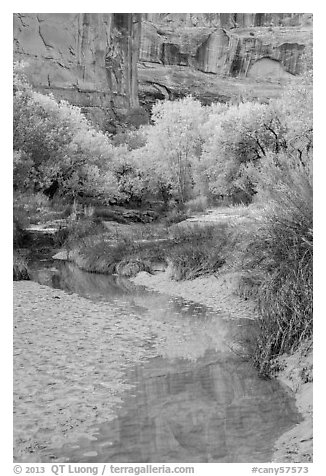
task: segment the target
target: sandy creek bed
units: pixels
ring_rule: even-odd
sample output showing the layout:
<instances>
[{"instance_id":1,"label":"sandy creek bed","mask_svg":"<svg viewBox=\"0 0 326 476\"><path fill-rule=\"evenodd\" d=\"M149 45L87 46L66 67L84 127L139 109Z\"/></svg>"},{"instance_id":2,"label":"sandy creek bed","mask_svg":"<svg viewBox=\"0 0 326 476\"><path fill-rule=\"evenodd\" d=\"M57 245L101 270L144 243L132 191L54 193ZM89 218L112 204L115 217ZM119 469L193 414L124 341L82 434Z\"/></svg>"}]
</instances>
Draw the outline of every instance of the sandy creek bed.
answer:
<instances>
[{"instance_id":1,"label":"sandy creek bed","mask_svg":"<svg viewBox=\"0 0 326 476\"><path fill-rule=\"evenodd\" d=\"M301 420L293 400L278 382L261 380L239 353L239 342L252 320L232 320L226 306L218 311L185 298L157 293L112 277L87 274L68 263L39 269L36 279L43 285L33 282L14 282L14 452L16 461L125 462L236 462L271 461L275 440Z\"/></svg>"}]
</instances>

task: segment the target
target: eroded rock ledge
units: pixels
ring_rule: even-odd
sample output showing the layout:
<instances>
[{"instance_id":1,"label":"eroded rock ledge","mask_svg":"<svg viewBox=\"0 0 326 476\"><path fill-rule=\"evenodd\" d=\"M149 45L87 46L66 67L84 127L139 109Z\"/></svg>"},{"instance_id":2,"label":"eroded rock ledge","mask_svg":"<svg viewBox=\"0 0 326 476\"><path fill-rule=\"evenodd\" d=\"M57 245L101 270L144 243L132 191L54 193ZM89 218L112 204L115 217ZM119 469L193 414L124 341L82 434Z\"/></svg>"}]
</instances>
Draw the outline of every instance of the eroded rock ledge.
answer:
<instances>
[{"instance_id":1,"label":"eroded rock ledge","mask_svg":"<svg viewBox=\"0 0 326 476\"><path fill-rule=\"evenodd\" d=\"M147 121L151 105L158 99L174 99L191 93L205 104L213 102L247 99L267 100L280 94L283 84L301 71L303 54L312 43L312 14L246 14L224 13L198 14L70 13L35 14L18 12L14 16L14 59L27 62L26 71L33 86L41 92L52 92L56 98L68 100L72 104L79 106L87 115L104 129L114 133L118 124L139 125Z\"/></svg>"},{"instance_id":2,"label":"eroded rock ledge","mask_svg":"<svg viewBox=\"0 0 326 476\"><path fill-rule=\"evenodd\" d=\"M228 101L233 99L252 98L265 101L274 96L279 94L283 83L302 71L302 57L307 45L311 46L312 36L311 14L217 14L148 14L143 18L142 23L139 63L140 99L142 104L149 104L157 99L174 99L189 94L196 96L206 105L214 101Z\"/></svg>"}]
</instances>

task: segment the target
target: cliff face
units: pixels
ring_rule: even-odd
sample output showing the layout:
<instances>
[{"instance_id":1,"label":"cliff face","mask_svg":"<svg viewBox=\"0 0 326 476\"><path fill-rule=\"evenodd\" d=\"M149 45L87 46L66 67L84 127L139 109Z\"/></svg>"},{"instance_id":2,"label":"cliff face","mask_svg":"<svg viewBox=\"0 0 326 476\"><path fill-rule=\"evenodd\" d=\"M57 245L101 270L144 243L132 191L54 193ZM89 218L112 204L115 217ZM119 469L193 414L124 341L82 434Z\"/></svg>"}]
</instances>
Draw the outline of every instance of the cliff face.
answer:
<instances>
[{"instance_id":1,"label":"cliff face","mask_svg":"<svg viewBox=\"0 0 326 476\"><path fill-rule=\"evenodd\" d=\"M78 106L105 129L114 129L116 123L130 119L139 110L138 95L137 63L139 50L141 18L139 14L31 14L14 14L14 59L27 63L26 72L32 84L40 91L53 93L55 97L66 100Z\"/></svg>"},{"instance_id":2,"label":"cliff face","mask_svg":"<svg viewBox=\"0 0 326 476\"><path fill-rule=\"evenodd\" d=\"M310 19L311 14L295 13L148 13L142 15L144 20L157 24L174 25L174 27L180 27L184 26L191 27L233 28L240 27L251 27L268 26L272 25L277 26L298 26Z\"/></svg>"},{"instance_id":3,"label":"cliff face","mask_svg":"<svg viewBox=\"0 0 326 476\"><path fill-rule=\"evenodd\" d=\"M138 70L141 102L145 104L157 99L168 98L172 99L190 93L207 103L216 100L224 101L245 96L265 100L280 93L283 83L301 72L301 58L306 46L312 42L312 14L224 14L212 13L210 14L149 14L143 15L139 64Z\"/></svg>"},{"instance_id":4,"label":"cliff face","mask_svg":"<svg viewBox=\"0 0 326 476\"><path fill-rule=\"evenodd\" d=\"M137 14L84 13L66 14L14 14L14 59L27 62L26 71L32 84L42 92L51 92L58 98L63 98L78 106L106 130L114 131L117 124L124 123L137 125L147 120L147 116L142 106L149 110L152 103L157 99L172 99L190 94L197 97L203 102L238 100L240 96L266 100L280 93L283 83L300 72L302 54L312 38L312 14L237 14L233 13Z\"/></svg>"}]
</instances>

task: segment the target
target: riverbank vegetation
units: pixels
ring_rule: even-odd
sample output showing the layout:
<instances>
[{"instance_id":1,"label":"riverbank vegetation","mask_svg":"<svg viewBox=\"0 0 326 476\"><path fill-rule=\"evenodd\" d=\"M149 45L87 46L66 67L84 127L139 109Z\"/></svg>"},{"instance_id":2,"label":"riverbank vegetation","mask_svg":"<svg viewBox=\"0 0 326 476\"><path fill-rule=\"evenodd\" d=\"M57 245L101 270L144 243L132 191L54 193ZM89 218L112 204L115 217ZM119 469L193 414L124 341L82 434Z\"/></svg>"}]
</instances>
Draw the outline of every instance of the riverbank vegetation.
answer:
<instances>
[{"instance_id":1,"label":"riverbank vegetation","mask_svg":"<svg viewBox=\"0 0 326 476\"><path fill-rule=\"evenodd\" d=\"M29 274L27 262L25 258L18 253L14 251L13 260L13 280L16 281L24 280L28 280L30 279Z\"/></svg>"},{"instance_id":2,"label":"riverbank vegetation","mask_svg":"<svg viewBox=\"0 0 326 476\"><path fill-rule=\"evenodd\" d=\"M264 165L267 170L262 171L258 192L268 197L268 206L262 223L248 234L244 241L241 266L244 272L245 287L250 296L256 300L258 309L258 333L255 339L253 354L254 362L264 376L271 372L271 364L275 356L294 350L303 342L311 339L313 324L312 320L313 312L313 202L311 156L307 157L303 164L299 158L283 156L278 158L277 165L274 157Z\"/></svg>"},{"instance_id":3,"label":"riverbank vegetation","mask_svg":"<svg viewBox=\"0 0 326 476\"><path fill-rule=\"evenodd\" d=\"M66 247L71 259L84 269L94 272L115 273L131 276L142 270L152 272L157 261L169 266L172 279L179 280L217 273L226 267L242 273L239 293L256 301L258 313L257 330L252 347L253 361L262 375L269 376L275 356L296 349L300 343L312 337L312 91L310 75L292 81L288 84L282 97L265 104L250 102L204 106L192 97L156 103L152 111L151 124L137 130L125 131L114 137L95 128L77 107L33 90L24 76L22 65L16 65L14 79L14 171L15 215L17 230L23 230L25 222L61 221L56 235L57 245ZM210 206L238 205L237 219L231 219L210 227L176 225L191 214L204 212ZM142 224L122 226L136 220ZM120 224L119 230L112 222Z\"/></svg>"}]
</instances>

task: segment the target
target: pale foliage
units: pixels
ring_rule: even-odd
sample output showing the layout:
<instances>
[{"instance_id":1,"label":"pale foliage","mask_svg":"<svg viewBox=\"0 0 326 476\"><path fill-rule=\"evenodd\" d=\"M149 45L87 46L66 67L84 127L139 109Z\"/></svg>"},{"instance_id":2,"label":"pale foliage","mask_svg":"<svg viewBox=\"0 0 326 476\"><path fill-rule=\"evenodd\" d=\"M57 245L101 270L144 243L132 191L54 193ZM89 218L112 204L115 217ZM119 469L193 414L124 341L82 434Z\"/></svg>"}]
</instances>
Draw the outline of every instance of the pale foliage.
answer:
<instances>
[{"instance_id":1,"label":"pale foliage","mask_svg":"<svg viewBox=\"0 0 326 476\"><path fill-rule=\"evenodd\" d=\"M198 100L188 97L175 101L158 102L152 109L152 124L135 131L125 131L113 138L95 129L77 107L33 91L19 69L15 70L14 85L14 183L16 188L25 189L43 190L55 180L60 181L60 192L68 196L94 196L113 203L141 202L147 199L158 198L166 203L175 202L183 204L199 196L210 198L222 196L236 198L249 202L260 187L259 176L268 175L266 165L272 156L276 168L279 155L281 162L286 157L295 157L304 166L310 158L312 147L312 97L311 78L307 75L303 80L293 81L281 98L266 104L247 102L236 105L219 104L203 107Z\"/></svg>"},{"instance_id":2,"label":"pale foliage","mask_svg":"<svg viewBox=\"0 0 326 476\"><path fill-rule=\"evenodd\" d=\"M152 112L153 127L147 129L147 144L144 151L144 159L147 163L151 157L151 164L147 170L155 173L158 182L169 184L172 195L183 204L191 195L191 191L193 186L193 175L192 168L194 163L199 155L202 142L200 132L200 128L204 115L204 110L199 101L189 97L176 101L168 101L159 103L154 106Z\"/></svg>"},{"instance_id":3,"label":"pale foliage","mask_svg":"<svg viewBox=\"0 0 326 476\"><path fill-rule=\"evenodd\" d=\"M55 180L59 180L61 193L74 197L79 194L92 195L104 194L108 198L117 198L119 194L118 188L110 170L114 155L114 148L105 134L95 129L77 107L72 106L66 101L57 102L52 95L47 96L33 91L21 75L17 73L14 79L14 182L16 187L31 188L35 190L44 189Z\"/></svg>"},{"instance_id":4,"label":"pale foliage","mask_svg":"<svg viewBox=\"0 0 326 476\"><path fill-rule=\"evenodd\" d=\"M281 98L271 102L270 107L273 112L285 129L284 139L286 143L288 151L297 156L304 161L307 155L312 148L313 142L313 91L310 77L305 77L303 80L293 83L284 93Z\"/></svg>"},{"instance_id":5,"label":"pale foliage","mask_svg":"<svg viewBox=\"0 0 326 476\"><path fill-rule=\"evenodd\" d=\"M249 202L256 191L257 179L251 172L260 170L260 164L270 153L277 154L283 153L297 157L304 165L312 148L312 90L309 82L300 80L289 86L280 99L271 101L269 105L248 102L222 109L216 114L211 115L203 128L204 144L199 166L202 177L202 182L206 181L206 187L209 194L234 196L241 190Z\"/></svg>"},{"instance_id":6,"label":"pale foliage","mask_svg":"<svg viewBox=\"0 0 326 476\"><path fill-rule=\"evenodd\" d=\"M233 105L216 115L211 116L205 126L207 138L204 144L200 167L202 172L206 177L210 193L214 195L232 195L239 187L238 182L241 177L241 166L246 163L259 161L266 153L267 149L273 145L274 137L265 125L271 121L271 114L267 105L252 103L244 103L239 105ZM250 193L250 186L246 192Z\"/></svg>"}]
</instances>

